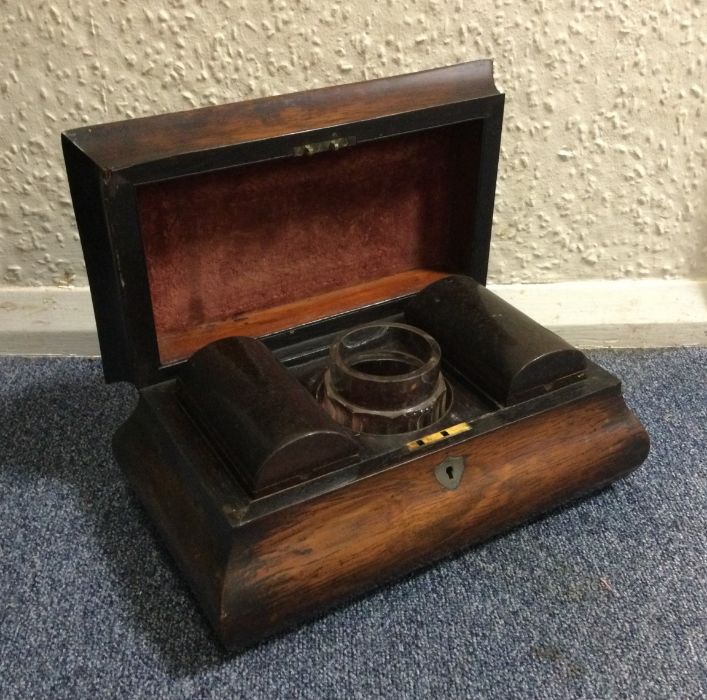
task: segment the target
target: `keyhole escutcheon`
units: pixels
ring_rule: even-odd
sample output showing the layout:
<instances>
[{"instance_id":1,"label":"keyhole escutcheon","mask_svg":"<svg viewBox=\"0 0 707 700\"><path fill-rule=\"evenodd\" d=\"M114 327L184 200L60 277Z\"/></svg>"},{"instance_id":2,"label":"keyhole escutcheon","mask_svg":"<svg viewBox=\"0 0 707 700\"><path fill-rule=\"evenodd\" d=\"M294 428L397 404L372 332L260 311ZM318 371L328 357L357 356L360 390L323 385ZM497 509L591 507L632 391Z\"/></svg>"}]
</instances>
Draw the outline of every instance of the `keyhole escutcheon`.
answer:
<instances>
[{"instance_id":1,"label":"keyhole escutcheon","mask_svg":"<svg viewBox=\"0 0 707 700\"><path fill-rule=\"evenodd\" d=\"M454 490L459 486L464 470L464 461L462 457L447 457L444 461L437 466L434 471L436 479L444 487L450 490Z\"/></svg>"}]
</instances>

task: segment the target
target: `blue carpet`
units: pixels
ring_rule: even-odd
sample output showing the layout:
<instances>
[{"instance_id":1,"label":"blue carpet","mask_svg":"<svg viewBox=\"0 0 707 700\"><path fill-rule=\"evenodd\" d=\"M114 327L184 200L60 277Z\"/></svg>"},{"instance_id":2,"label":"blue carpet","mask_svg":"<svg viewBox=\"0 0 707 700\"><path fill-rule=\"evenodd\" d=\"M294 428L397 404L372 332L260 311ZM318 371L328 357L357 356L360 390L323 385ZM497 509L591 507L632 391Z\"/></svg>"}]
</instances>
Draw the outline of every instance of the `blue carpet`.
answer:
<instances>
[{"instance_id":1,"label":"blue carpet","mask_svg":"<svg viewBox=\"0 0 707 700\"><path fill-rule=\"evenodd\" d=\"M0 698L185 697L312 698L435 697L570 698L707 697L707 483L705 427L707 420L707 348L682 350L594 352L591 356L623 378L628 401L652 434L652 453L643 467L626 480L585 501L345 606L324 618L235 657L221 653L140 507L126 488L110 451L110 437L136 402L136 392L127 385L105 387L97 360L0 358Z\"/></svg>"}]
</instances>

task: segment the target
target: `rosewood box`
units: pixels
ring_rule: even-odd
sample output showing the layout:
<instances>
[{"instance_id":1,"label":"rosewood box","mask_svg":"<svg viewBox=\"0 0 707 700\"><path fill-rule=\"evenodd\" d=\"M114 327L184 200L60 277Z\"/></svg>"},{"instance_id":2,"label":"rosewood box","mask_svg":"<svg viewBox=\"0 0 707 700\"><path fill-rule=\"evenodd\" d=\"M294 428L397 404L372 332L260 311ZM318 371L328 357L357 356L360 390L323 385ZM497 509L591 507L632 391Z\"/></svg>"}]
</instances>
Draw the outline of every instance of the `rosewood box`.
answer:
<instances>
[{"instance_id":1,"label":"rosewood box","mask_svg":"<svg viewBox=\"0 0 707 700\"><path fill-rule=\"evenodd\" d=\"M619 380L485 288L504 99L493 84L491 61L479 61L403 76L73 130L63 134L64 156L90 283L106 381L131 381L140 391L139 405L113 438L115 457L158 529L218 636L229 648L243 648L410 571L519 524L626 475L647 457L648 436L623 401Z\"/></svg>"}]
</instances>

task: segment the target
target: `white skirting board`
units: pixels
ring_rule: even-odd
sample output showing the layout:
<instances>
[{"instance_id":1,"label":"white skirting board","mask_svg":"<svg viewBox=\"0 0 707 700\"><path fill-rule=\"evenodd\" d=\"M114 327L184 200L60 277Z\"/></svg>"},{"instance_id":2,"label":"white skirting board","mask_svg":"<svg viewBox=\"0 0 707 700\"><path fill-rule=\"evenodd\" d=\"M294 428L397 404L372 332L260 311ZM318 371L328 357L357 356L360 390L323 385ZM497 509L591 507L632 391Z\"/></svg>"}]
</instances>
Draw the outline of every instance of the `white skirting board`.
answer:
<instances>
[{"instance_id":1,"label":"white skirting board","mask_svg":"<svg viewBox=\"0 0 707 700\"><path fill-rule=\"evenodd\" d=\"M593 280L539 284L489 285L492 290L539 322L580 348L631 348L707 345L707 281L646 279L629 281ZM0 287L0 354L97 356L99 351L89 292L87 288L34 288Z\"/></svg>"}]
</instances>

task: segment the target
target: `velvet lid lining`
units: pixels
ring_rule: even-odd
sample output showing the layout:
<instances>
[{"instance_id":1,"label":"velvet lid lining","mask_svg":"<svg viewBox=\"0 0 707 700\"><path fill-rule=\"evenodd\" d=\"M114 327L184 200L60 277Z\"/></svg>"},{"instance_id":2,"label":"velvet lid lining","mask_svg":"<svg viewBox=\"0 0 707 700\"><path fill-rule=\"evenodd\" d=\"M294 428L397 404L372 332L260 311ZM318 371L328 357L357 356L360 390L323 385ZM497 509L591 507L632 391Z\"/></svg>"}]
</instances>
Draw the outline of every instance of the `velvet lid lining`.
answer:
<instances>
[{"instance_id":1,"label":"velvet lid lining","mask_svg":"<svg viewBox=\"0 0 707 700\"><path fill-rule=\"evenodd\" d=\"M341 151L260 163L139 186L138 209L157 338L162 363L182 358L170 349L181 335L198 336L199 329L248 314L422 268L450 272L458 271L467 262L460 259L470 237L478 162L479 123L471 122L348 147Z\"/></svg>"}]
</instances>

